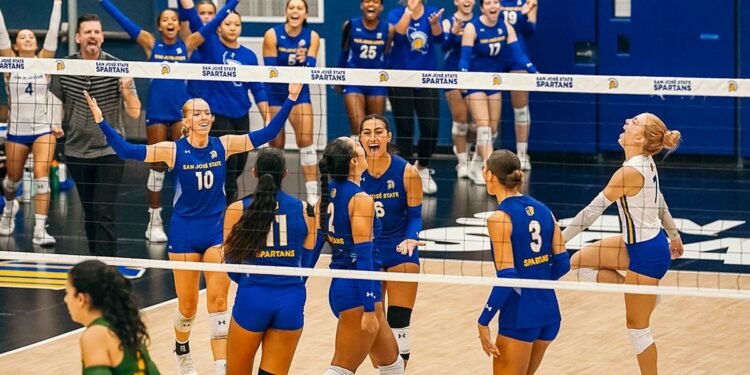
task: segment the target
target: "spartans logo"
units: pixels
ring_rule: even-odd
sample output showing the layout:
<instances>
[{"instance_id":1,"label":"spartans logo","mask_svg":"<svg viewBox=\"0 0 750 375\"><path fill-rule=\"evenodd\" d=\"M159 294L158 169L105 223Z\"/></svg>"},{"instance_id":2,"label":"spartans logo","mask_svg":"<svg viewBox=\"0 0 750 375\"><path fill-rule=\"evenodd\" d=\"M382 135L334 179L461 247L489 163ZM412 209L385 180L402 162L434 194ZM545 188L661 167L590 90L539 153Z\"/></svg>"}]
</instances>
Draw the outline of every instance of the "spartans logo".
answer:
<instances>
[{"instance_id":1,"label":"spartans logo","mask_svg":"<svg viewBox=\"0 0 750 375\"><path fill-rule=\"evenodd\" d=\"M217 152L216 150L212 150L210 153L210 155L212 159L216 159L217 157Z\"/></svg>"},{"instance_id":2,"label":"spartans logo","mask_svg":"<svg viewBox=\"0 0 750 375\"><path fill-rule=\"evenodd\" d=\"M608 88L611 89L617 89L619 85L618 81L614 78L609 78L608 81Z\"/></svg>"},{"instance_id":3,"label":"spartans logo","mask_svg":"<svg viewBox=\"0 0 750 375\"><path fill-rule=\"evenodd\" d=\"M169 65L165 63L161 65L161 73L162 75L166 75L170 73L171 71L171 69Z\"/></svg>"},{"instance_id":4,"label":"spartans logo","mask_svg":"<svg viewBox=\"0 0 750 375\"><path fill-rule=\"evenodd\" d=\"M529 216L533 216L535 212L534 207L532 206L527 206L525 209L526 214Z\"/></svg>"},{"instance_id":5,"label":"spartans logo","mask_svg":"<svg viewBox=\"0 0 750 375\"><path fill-rule=\"evenodd\" d=\"M331 198L335 198L337 190L335 188L331 190L330 196Z\"/></svg>"},{"instance_id":6,"label":"spartans logo","mask_svg":"<svg viewBox=\"0 0 750 375\"><path fill-rule=\"evenodd\" d=\"M279 75L279 73L277 69L275 68L270 68L269 71L269 79L277 78Z\"/></svg>"},{"instance_id":7,"label":"spartans logo","mask_svg":"<svg viewBox=\"0 0 750 375\"><path fill-rule=\"evenodd\" d=\"M728 81L728 92L736 92L738 89L738 85L736 81L732 80Z\"/></svg>"},{"instance_id":8,"label":"spartans logo","mask_svg":"<svg viewBox=\"0 0 750 375\"><path fill-rule=\"evenodd\" d=\"M381 71L377 74L379 74L379 82L386 82L389 80L389 76L387 72L383 71Z\"/></svg>"},{"instance_id":9,"label":"spartans logo","mask_svg":"<svg viewBox=\"0 0 750 375\"><path fill-rule=\"evenodd\" d=\"M56 60L56 71L63 71L65 69L65 65L63 61L61 60Z\"/></svg>"},{"instance_id":10,"label":"spartans logo","mask_svg":"<svg viewBox=\"0 0 750 375\"><path fill-rule=\"evenodd\" d=\"M494 86L498 86L502 84L502 79L500 75L494 74L491 76L492 80L492 85Z\"/></svg>"},{"instance_id":11,"label":"spartans logo","mask_svg":"<svg viewBox=\"0 0 750 375\"><path fill-rule=\"evenodd\" d=\"M388 180L387 183L387 189L389 189L390 190L395 188L395 182L392 180Z\"/></svg>"}]
</instances>

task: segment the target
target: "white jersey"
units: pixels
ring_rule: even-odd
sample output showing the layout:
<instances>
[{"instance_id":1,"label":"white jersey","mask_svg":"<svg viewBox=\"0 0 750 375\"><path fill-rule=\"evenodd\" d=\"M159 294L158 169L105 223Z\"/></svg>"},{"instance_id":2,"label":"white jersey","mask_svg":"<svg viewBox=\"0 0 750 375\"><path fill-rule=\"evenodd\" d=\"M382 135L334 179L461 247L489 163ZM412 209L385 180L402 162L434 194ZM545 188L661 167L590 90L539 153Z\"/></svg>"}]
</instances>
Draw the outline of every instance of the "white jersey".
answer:
<instances>
[{"instance_id":1,"label":"white jersey","mask_svg":"<svg viewBox=\"0 0 750 375\"><path fill-rule=\"evenodd\" d=\"M657 236L662 228L659 216L659 180L655 162L651 156L638 155L624 162L622 167L630 167L635 169L644 177L644 184L641 190L634 196L630 197L624 196L618 199L617 203L622 229L622 236L626 244L633 244L647 241Z\"/></svg>"},{"instance_id":2,"label":"white jersey","mask_svg":"<svg viewBox=\"0 0 750 375\"><path fill-rule=\"evenodd\" d=\"M23 73L11 73L6 76L6 87L8 92L9 112L10 118L8 126L8 135L27 136L49 133L52 123L60 125L61 102L54 97L48 90L49 79L45 74Z\"/></svg>"}]
</instances>

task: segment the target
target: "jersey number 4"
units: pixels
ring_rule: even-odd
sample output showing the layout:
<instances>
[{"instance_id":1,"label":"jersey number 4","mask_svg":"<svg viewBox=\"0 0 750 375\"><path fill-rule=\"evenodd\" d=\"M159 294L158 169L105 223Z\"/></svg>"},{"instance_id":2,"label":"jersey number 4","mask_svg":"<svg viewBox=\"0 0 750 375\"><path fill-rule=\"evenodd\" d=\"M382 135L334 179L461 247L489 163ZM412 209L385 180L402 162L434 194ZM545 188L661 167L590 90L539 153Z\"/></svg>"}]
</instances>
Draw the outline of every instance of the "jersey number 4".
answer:
<instances>
[{"instance_id":1,"label":"jersey number 4","mask_svg":"<svg viewBox=\"0 0 750 375\"><path fill-rule=\"evenodd\" d=\"M34 92L32 83L28 83L28 84L24 92L30 95L30 96L33 95Z\"/></svg>"},{"instance_id":2,"label":"jersey number 4","mask_svg":"<svg viewBox=\"0 0 750 375\"><path fill-rule=\"evenodd\" d=\"M288 245L287 232L287 219L286 215L275 215L275 223L277 224L279 236L278 241L274 241L274 223L271 224L271 227L267 237L267 241L266 246L269 247L275 247L273 246L283 247Z\"/></svg>"},{"instance_id":3,"label":"jersey number 4","mask_svg":"<svg viewBox=\"0 0 750 375\"><path fill-rule=\"evenodd\" d=\"M209 189L213 186L214 181L214 177L213 172L209 170L204 172L194 172L197 178L198 184L198 190Z\"/></svg>"}]
</instances>

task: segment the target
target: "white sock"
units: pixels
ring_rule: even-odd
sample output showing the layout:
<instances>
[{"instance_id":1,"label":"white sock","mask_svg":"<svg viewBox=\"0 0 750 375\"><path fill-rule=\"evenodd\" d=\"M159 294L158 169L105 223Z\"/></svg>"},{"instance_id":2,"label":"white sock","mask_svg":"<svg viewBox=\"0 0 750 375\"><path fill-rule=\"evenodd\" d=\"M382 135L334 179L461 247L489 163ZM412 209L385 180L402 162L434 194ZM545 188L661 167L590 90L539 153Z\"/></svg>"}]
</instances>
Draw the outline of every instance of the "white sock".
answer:
<instances>
[{"instance_id":1,"label":"white sock","mask_svg":"<svg viewBox=\"0 0 750 375\"><path fill-rule=\"evenodd\" d=\"M523 155L527 154L528 142L518 142L516 143L517 153L519 155Z\"/></svg>"},{"instance_id":2,"label":"white sock","mask_svg":"<svg viewBox=\"0 0 750 375\"><path fill-rule=\"evenodd\" d=\"M456 155L459 163L466 163L468 160L468 152L464 152L462 153L457 153Z\"/></svg>"},{"instance_id":3,"label":"white sock","mask_svg":"<svg viewBox=\"0 0 750 375\"><path fill-rule=\"evenodd\" d=\"M35 225L34 229L37 230L44 230L46 224L47 216L48 215L35 214Z\"/></svg>"},{"instance_id":4,"label":"white sock","mask_svg":"<svg viewBox=\"0 0 750 375\"><path fill-rule=\"evenodd\" d=\"M352 375L355 373L353 372L338 366L330 365L327 369L323 374L324 375Z\"/></svg>"},{"instance_id":5,"label":"white sock","mask_svg":"<svg viewBox=\"0 0 750 375\"><path fill-rule=\"evenodd\" d=\"M313 195L317 196L318 194L318 182L316 181L308 181L306 182L305 183L306 191L308 195Z\"/></svg>"},{"instance_id":6,"label":"white sock","mask_svg":"<svg viewBox=\"0 0 750 375\"><path fill-rule=\"evenodd\" d=\"M379 366L378 370L380 375L404 375L404 362L402 357L398 354L397 359L394 363L386 366Z\"/></svg>"},{"instance_id":7,"label":"white sock","mask_svg":"<svg viewBox=\"0 0 750 375\"><path fill-rule=\"evenodd\" d=\"M158 208L148 208L150 222L154 223L155 224L161 224L162 220L161 219L161 214L162 208L160 207Z\"/></svg>"},{"instance_id":8,"label":"white sock","mask_svg":"<svg viewBox=\"0 0 750 375\"><path fill-rule=\"evenodd\" d=\"M215 375L226 375L227 367L226 360L218 360L214 361Z\"/></svg>"}]
</instances>

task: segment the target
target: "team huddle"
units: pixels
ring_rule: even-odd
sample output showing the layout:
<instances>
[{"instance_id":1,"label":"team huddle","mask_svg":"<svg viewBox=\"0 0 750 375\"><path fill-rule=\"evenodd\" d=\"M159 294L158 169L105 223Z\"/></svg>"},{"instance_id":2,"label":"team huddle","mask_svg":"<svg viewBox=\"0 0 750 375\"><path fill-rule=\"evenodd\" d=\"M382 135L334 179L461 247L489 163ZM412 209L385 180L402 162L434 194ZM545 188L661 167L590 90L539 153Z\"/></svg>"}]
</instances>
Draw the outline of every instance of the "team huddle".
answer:
<instances>
[{"instance_id":1,"label":"team huddle","mask_svg":"<svg viewBox=\"0 0 750 375\"><path fill-rule=\"evenodd\" d=\"M342 87L353 136L329 141L319 160L313 141L312 110L309 88L301 84L264 84L236 82L181 82L153 79L147 112L148 145L128 143L107 115L110 98L98 98L91 88L78 90L107 145L120 159L150 163L151 220L146 235L153 241L167 241L169 260L293 267L315 267L325 242L331 247L331 269L418 273L423 194L435 193L436 187L427 168L435 140L436 125L422 120L436 100L436 91L352 86ZM469 177L498 199L497 209L486 222L498 278L557 280L572 269L594 281L657 286L673 259L682 254L682 243L661 191L653 155L678 147L681 133L669 130L658 117L647 112L626 120L619 141L626 158L602 192L561 231L549 207L520 192L530 163L525 149L529 122L527 93L513 93L518 151L492 150L499 122L500 91L445 92L451 106L458 177ZM511 18L499 0L481 0L482 16L472 17L473 0L458 1L455 15L441 23L442 10L426 7L421 0L410 0L381 22L382 0L362 0L362 16L345 22L341 67L430 69L432 63L410 59L410 52L440 43L456 70L487 72L516 71L537 72L519 41L534 30L536 1L515 1ZM303 329L306 293L304 277L205 272L212 349L217 374L246 374L252 371L257 351L262 346L259 374L288 374ZM417 283L333 278L329 291L330 309L338 320L334 354L324 375L353 375L368 356L380 374L404 374L411 352L411 317L417 294ZM159 373L146 350L148 335L133 300L131 283L101 262L85 262L75 266L69 275L65 301L74 320L88 327L81 339L83 374ZM561 314L554 290L494 287L477 321L482 349L492 358L495 374L533 374L539 366L545 351L561 330ZM143 48L150 61L257 64L256 54L238 44L242 23L232 0L217 12L214 4L180 0L180 10L164 10L159 17L160 40L132 23L108 0L99 2ZM320 37L306 26L307 5L304 0L286 1L287 22L266 31L262 53L266 65L315 66ZM47 95L47 77L37 77L29 87L44 94L44 106L32 121L48 125L27 135L18 116L24 102L11 107L11 133L7 142L25 157L30 148L48 163L54 151L53 136L62 136L61 119L50 109L56 95ZM198 306L200 272L173 270L179 306L173 317L178 374L196 374L188 342ZM626 294L627 328L643 374L656 373L656 348L648 321L657 302L655 296ZM594 222L615 201L622 221L622 234L591 243L570 257L565 245ZM287 172L282 128L288 119L294 127L306 189L304 201L283 191L282 184ZM159 202L165 169L173 170L176 188L168 237L162 228ZM55 242L45 231L47 178L41 166L35 177L39 199L35 243ZM12 49L2 21L0 51L5 55L35 56L36 40L22 31ZM11 233L18 179L11 169L3 184L6 202L0 235ZM259 149L252 171L258 183L252 195L237 197L237 178L244 168L248 152ZM402 138L414 112L421 118L417 161L409 163L414 142ZM248 133L249 90L264 119L265 127ZM11 98L23 97L27 77L10 75ZM388 119L383 116L386 95L390 97L399 138L394 140ZM469 114L476 126L476 154L468 160ZM227 303L230 279L239 284L231 314ZM49 34L58 27L61 1L55 0ZM53 56L57 46L46 40L39 57ZM499 332L494 338L488 327L499 311ZM139 100L123 89L124 102ZM404 158L392 152L390 144L397 144ZM182 40L178 37L181 21L187 30ZM435 54L430 47L419 55ZM506 20L498 20L503 8Z\"/></svg>"}]
</instances>

